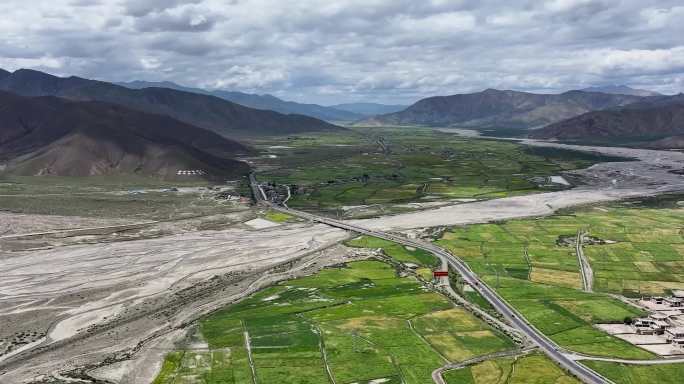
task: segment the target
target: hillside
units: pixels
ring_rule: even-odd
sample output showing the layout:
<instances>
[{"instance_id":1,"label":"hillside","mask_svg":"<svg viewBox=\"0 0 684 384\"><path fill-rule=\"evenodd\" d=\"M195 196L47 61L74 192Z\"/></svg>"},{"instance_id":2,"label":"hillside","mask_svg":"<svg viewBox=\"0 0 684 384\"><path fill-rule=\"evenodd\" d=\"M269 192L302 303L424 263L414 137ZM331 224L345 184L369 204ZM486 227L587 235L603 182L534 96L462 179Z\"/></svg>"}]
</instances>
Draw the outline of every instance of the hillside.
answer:
<instances>
[{"instance_id":1,"label":"hillside","mask_svg":"<svg viewBox=\"0 0 684 384\"><path fill-rule=\"evenodd\" d=\"M541 129L531 132L529 136L538 139L555 139L563 141L572 141L588 143L606 143L630 145L657 148L680 148L683 142L684 130L684 94L675 96L658 97L623 107L607 110L589 112L576 117L552 124Z\"/></svg>"},{"instance_id":2,"label":"hillside","mask_svg":"<svg viewBox=\"0 0 684 384\"><path fill-rule=\"evenodd\" d=\"M41 175L84 176L110 174L135 174L148 175L169 179L176 179L178 170L203 170L208 178L231 177L246 173L248 169L246 164L230 157L250 151L243 145L206 130L192 126L165 116L141 112L117 105L100 102L77 102L51 96L41 97L26 97L0 91L0 124L3 128L0 132L0 171L20 175Z\"/></svg>"},{"instance_id":3,"label":"hillside","mask_svg":"<svg viewBox=\"0 0 684 384\"><path fill-rule=\"evenodd\" d=\"M508 128L525 129L542 126L593 110L604 109L639 101L640 97L634 96L572 91L561 94L537 94L507 90L505 91L490 89L477 93L432 97L420 100L402 111L378 116L361 121L357 125L414 125L437 126L454 126L489 129Z\"/></svg>"},{"instance_id":4,"label":"hillside","mask_svg":"<svg viewBox=\"0 0 684 384\"><path fill-rule=\"evenodd\" d=\"M638 96L646 97L647 96L663 96L660 93L648 90L642 89L637 89L624 85L614 85L610 86L603 86L589 87L580 90L586 92L596 92L612 94L618 94Z\"/></svg>"},{"instance_id":5,"label":"hillside","mask_svg":"<svg viewBox=\"0 0 684 384\"><path fill-rule=\"evenodd\" d=\"M261 95L230 91L220 90L209 91L204 89L185 87L172 82L157 82L133 81L118 84L125 87L133 89L156 88L168 88L183 91L215 96L247 107L264 110L270 110L285 114L299 114L308 116L327 121L355 121L361 119L364 115L332 107L327 107L315 104L309 104L287 101L268 94Z\"/></svg>"},{"instance_id":6,"label":"hillside","mask_svg":"<svg viewBox=\"0 0 684 384\"><path fill-rule=\"evenodd\" d=\"M205 95L165 88L147 88L136 90L105 82L90 80L76 77L62 78L34 70L20 69L9 75L0 78L0 89L25 96L57 96L80 101L99 101L117 104L145 112L166 115L189 124L214 131L225 136L236 136L243 137L264 135L285 134L302 132L339 130L343 128L304 115L286 115L271 111L260 110L246 107L209 95Z\"/></svg>"}]
</instances>

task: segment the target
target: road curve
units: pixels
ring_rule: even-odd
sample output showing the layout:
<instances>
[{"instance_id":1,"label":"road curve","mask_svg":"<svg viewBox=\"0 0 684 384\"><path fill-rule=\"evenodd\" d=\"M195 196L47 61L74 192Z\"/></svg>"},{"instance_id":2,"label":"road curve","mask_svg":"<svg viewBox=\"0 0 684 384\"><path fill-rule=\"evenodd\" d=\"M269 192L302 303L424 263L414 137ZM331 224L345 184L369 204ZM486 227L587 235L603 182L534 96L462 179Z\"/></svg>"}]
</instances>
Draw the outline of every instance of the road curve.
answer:
<instances>
[{"instance_id":1,"label":"road curve","mask_svg":"<svg viewBox=\"0 0 684 384\"><path fill-rule=\"evenodd\" d=\"M258 204L264 204L275 210L312 221L355 232L388 240L427 251L446 261L448 265L460 274L462 278L499 312L511 325L519 330L544 352L547 356L585 383L590 384L597 384L612 383L611 381L567 356L565 352L554 342L529 323L511 306L472 271L463 261L446 250L433 244L414 240L384 232L365 228L352 224L292 209L279 206L265 200L265 195L254 175L250 173L250 185Z\"/></svg>"}]
</instances>

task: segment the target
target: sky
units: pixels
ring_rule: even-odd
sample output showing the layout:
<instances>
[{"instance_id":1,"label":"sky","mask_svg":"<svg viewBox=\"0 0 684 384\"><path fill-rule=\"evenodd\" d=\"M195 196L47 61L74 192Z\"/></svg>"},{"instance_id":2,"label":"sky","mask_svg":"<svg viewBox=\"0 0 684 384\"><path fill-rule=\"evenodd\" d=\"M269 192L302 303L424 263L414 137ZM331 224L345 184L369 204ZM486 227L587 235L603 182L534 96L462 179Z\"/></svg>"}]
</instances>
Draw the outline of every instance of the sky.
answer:
<instances>
[{"instance_id":1,"label":"sky","mask_svg":"<svg viewBox=\"0 0 684 384\"><path fill-rule=\"evenodd\" d=\"M186 86L271 94L290 100L323 104L364 101L407 104L427 96L472 92L493 88L548 93L599 85L626 84L670 94L684 91L684 3L680 0L527 0L343 0L1 0L0 5L0 67L11 71L21 68L32 68L59 75L73 75L110 81L173 81Z\"/></svg>"}]
</instances>

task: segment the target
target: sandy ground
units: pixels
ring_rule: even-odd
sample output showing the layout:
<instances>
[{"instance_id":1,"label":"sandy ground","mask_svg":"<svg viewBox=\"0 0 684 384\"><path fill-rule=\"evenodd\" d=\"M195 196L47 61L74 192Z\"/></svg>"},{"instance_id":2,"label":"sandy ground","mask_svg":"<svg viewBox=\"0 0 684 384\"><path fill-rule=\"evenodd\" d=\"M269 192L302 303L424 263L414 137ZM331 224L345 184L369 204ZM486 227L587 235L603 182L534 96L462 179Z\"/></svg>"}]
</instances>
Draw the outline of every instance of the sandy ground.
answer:
<instances>
[{"instance_id":1,"label":"sandy ground","mask_svg":"<svg viewBox=\"0 0 684 384\"><path fill-rule=\"evenodd\" d=\"M684 177L668 171L684 169L684 153L624 148L588 147L539 142L526 140L522 142L530 145L582 150L607 155L633 158L638 161L601 163L587 169L572 172L584 179L587 184L570 190L506 198L454 205L432 209L371 219L351 220L355 224L379 230L400 230L429 227L478 223L504 219L549 215L559 209L582 204L603 202L662 193L684 191Z\"/></svg>"},{"instance_id":2,"label":"sandy ground","mask_svg":"<svg viewBox=\"0 0 684 384\"><path fill-rule=\"evenodd\" d=\"M267 228L276 227L280 225L280 224L275 222L264 219L258 218L251 220L244 223L246 225L251 227L255 229L263 229Z\"/></svg>"},{"instance_id":3,"label":"sandy ground","mask_svg":"<svg viewBox=\"0 0 684 384\"><path fill-rule=\"evenodd\" d=\"M249 291L249 286L240 286L242 277L254 274L256 279L265 276L261 271L284 262L289 262L334 245L348 236L347 232L325 226L299 223L257 230L239 226L227 230L190 232L150 239L58 247L37 251L0 252L0 341L0 382L20 383L37 376L96 363L106 354L120 350L124 346L131 347L172 323L170 316L182 323L202 311L212 308L230 295L219 295L212 299L205 294L229 288L236 295ZM31 346L57 346L55 351L25 358L22 354L9 357L27 343ZM113 331L97 333L100 327L112 325ZM119 322L128 332L117 332ZM51 354L59 352L65 355L57 359ZM92 334L85 342L77 339ZM138 313L151 315L139 319ZM168 313L163 313L164 308L174 308ZM70 360L69 353L80 358ZM218 285L225 278L227 283Z\"/></svg>"},{"instance_id":4,"label":"sandy ground","mask_svg":"<svg viewBox=\"0 0 684 384\"><path fill-rule=\"evenodd\" d=\"M90 227L97 227L115 225L131 224L134 221L123 219L95 218L70 216L36 215L32 215L4 212L0 212L0 237L5 236L27 233L39 232Z\"/></svg>"}]
</instances>

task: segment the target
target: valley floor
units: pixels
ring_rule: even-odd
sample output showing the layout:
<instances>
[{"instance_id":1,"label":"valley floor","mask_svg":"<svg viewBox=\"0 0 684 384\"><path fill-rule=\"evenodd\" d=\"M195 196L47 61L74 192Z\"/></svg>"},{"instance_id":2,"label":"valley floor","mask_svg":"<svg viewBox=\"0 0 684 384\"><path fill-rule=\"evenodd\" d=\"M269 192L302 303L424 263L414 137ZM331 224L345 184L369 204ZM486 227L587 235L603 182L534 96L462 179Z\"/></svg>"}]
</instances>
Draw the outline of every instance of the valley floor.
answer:
<instances>
[{"instance_id":1,"label":"valley floor","mask_svg":"<svg viewBox=\"0 0 684 384\"><path fill-rule=\"evenodd\" d=\"M603 202L637 197L684 191L684 177L673 172L684 169L684 153L672 151L663 151L610 147L588 147L524 140L525 144L536 146L596 152L606 155L633 158L637 161L601 163L586 169L570 172L582 180L583 184L573 189L511 197L454 205L432 209L368 219L354 220L357 225L380 230L398 230L478 223L506 219L549 215L560 209L585 204Z\"/></svg>"},{"instance_id":2,"label":"valley floor","mask_svg":"<svg viewBox=\"0 0 684 384\"><path fill-rule=\"evenodd\" d=\"M245 375L266 375L288 383L275 368L286 356L275 356L284 348L301 354L302 366L321 368L311 375L336 383L357 382L430 382L430 373L448 362L509 348L510 341L479 324L476 329L456 329L467 322L461 318L449 325L437 320L458 310L440 295L424 292L414 277L398 277L381 265L348 277L355 269L327 269L315 276L324 267L371 257L375 252L339 245L351 235L344 231L253 208L226 208L204 199L181 206L183 212L200 209L204 217L173 217L173 222L158 220L174 210L182 198L157 195L164 203L164 210L145 207L150 223L142 227L80 233L58 233L14 238L26 232L128 224L139 220L96 218L90 219L2 214L14 223L0 240L0 323L0 382L49 382L50 377L94 375L116 383L151 382L160 369L168 374L157 381L175 384L188 366L195 372L216 365ZM603 163L573 173L585 183L574 189L466 203L391 216L353 221L360 225L384 230L407 231L534 216L548 216L560 208L684 190L684 178L672 172L684 169L683 153L615 148L583 148L535 142L525 144L597 151L604 155L632 157L638 161ZM483 362L444 376L448 382L518 382L514 372L525 366L558 382L573 382L542 357L532 354ZM553 303L529 301L529 309L576 305L572 310L592 311L608 302L577 290L578 271L537 265L531 282L544 284L557 269L565 290L577 292L584 301ZM401 262L418 265L415 275L428 278L431 266L423 255L367 241L347 245L380 248ZM354 349L367 350L384 370L364 375L351 363ZM611 377L647 374L635 369L617 368L611 363L587 362ZM593 319L583 311L578 318L560 319L590 334ZM261 323L249 315L250 311L277 312L291 317ZM649 352L617 342L627 358L651 358ZM233 326L226 328L225 340L207 326L221 321L241 323L242 331ZM202 340L187 344L186 329L199 321ZM316 295L293 296L287 287L302 283L304 288L317 288ZM399 297L405 288L431 297L424 302ZM275 337L280 325L302 334L302 338ZM422 352L418 371L408 370L412 363L409 347ZM505 289L515 276L487 276L490 285L498 281ZM246 351L245 334L258 335L256 351ZM635 315L635 311L615 303L614 309L621 317ZM448 343L440 342L434 331L443 331L451 335ZM254 294L244 302L206 317L210 313ZM331 354L321 354L329 330ZM302 276L306 277L259 291L278 282ZM619 272L598 270L598 279ZM136 199L126 212L133 212L142 205ZM163 355L176 350L184 352L169 355L162 368ZM471 342L478 337L492 341L482 344ZM391 309L379 302L397 301ZM339 309L320 307L337 302ZM375 303L363 297L375 293ZM360 266L374 266L376 262L361 262ZM95 199L82 207L96 207ZM413 319L415 329L404 327ZM587 251L591 263L597 255ZM497 380L487 378L497 372Z\"/></svg>"}]
</instances>

